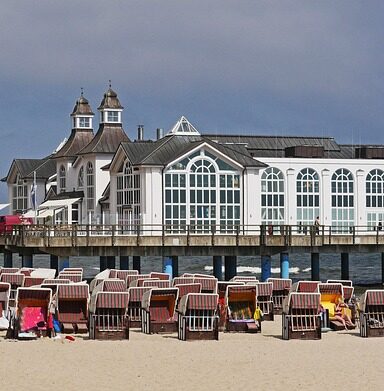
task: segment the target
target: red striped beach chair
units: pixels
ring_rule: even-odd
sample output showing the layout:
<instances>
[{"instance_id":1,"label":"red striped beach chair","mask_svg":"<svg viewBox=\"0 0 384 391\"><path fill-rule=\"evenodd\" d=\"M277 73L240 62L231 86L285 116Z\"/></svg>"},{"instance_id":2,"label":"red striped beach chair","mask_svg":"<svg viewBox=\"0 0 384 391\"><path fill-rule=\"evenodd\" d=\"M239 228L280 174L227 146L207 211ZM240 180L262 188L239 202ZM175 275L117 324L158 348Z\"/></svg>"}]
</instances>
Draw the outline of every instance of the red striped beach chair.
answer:
<instances>
[{"instance_id":1,"label":"red striped beach chair","mask_svg":"<svg viewBox=\"0 0 384 391\"><path fill-rule=\"evenodd\" d=\"M257 306L257 286L253 285L233 286L229 285L227 287L225 299L227 312L226 322L225 327L226 331L243 332L257 332L261 331L261 322L255 321L254 316Z\"/></svg>"},{"instance_id":2,"label":"red striped beach chair","mask_svg":"<svg viewBox=\"0 0 384 391\"><path fill-rule=\"evenodd\" d=\"M130 286L133 287L142 287L145 281L167 281L165 280L161 280L157 278L139 278L131 282Z\"/></svg>"},{"instance_id":3,"label":"red striped beach chair","mask_svg":"<svg viewBox=\"0 0 384 391\"><path fill-rule=\"evenodd\" d=\"M9 303L11 287L10 283L0 282L0 330L4 330L8 329L10 316L9 307Z\"/></svg>"},{"instance_id":4,"label":"red striped beach chair","mask_svg":"<svg viewBox=\"0 0 384 391\"><path fill-rule=\"evenodd\" d=\"M245 285L245 283L240 281L236 282L224 281L218 281L217 287L217 291L219 296L218 303L219 327L219 331L224 331L225 327L226 319L227 315L226 308L225 298L227 287L228 286L238 286Z\"/></svg>"},{"instance_id":5,"label":"red striped beach chair","mask_svg":"<svg viewBox=\"0 0 384 391\"><path fill-rule=\"evenodd\" d=\"M53 296L56 294L58 285L66 284L70 284L71 282L70 280L66 279L44 279L44 280L41 285L42 288L48 288L52 290L52 294Z\"/></svg>"},{"instance_id":6,"label":"red striped beach chair","mask_svg":"<svg viewBox=\"0 0 384 391\"><path fill-rule=\"evenodd\" d=\"M132 286L133 286L133 282L139 279L146 279L150 278L150 274L138 274L134 275L128 275L127 278L127 286L128 288Z\"/></svg>"},{"instance_id":7,"label":"red striped beach chair","mask_svg":"<svg viewBox=\"0 0 384 391\"><path fill-rule=\"evenodd\" d=\"M117 292L119 291L110 292L102 291L92 295L90 305L90 338L95 339L114 340L129 339L129 318L127 314L127 311L129 299L129 292ZM125 281L121 280L125 284Z\"/></svg>"},{"instance_id":8,"label":"red striped beach chair","mask_svg":"<svg viewBox=\"0 0 384 391\"><path fill-rule=\"evenodd\" d=\"M150 278L157 278L161 280L170 280L170 275L168 273L152 272L150 274Z\"/></svg>"},{"instance_id":9,"label":"red striped beach chair","mask_svg":"<svg viewBox=\"0 0 384 391\"><path fill-rule=\"evenodd\" d=\"M229 281L234 282L252 282L257 283L258 281L256 277L254 276L235 276Z\"/></svg>"},{"instance_id":10,"label":"red striped beach chair","mask_svg":"<svg viewBox=\"0 0 384 391\"><path fill-rule=\"evenodd\" d=\"M218 282L217 278L194 277L194 283L200 283L202 287L201 289L201 293L212 293L216 294L217 292L217 286Z\"/></svg>"},{"instance_id":11,"label":"red striped beach chair","mask_svg":"<svg viewBox=\"0 0 384 391\"><path fill-rule=\"evenodd\" d=\"M0 282L6 282L10 284L11 286L9 305L11 307L15 307L15 303L17 288L22 287L24 283L24 278L26 277L22 274L18 273L2 273L0 277Z\"/></svg>"},{"instance_id":12,"label":"red striped beach chair","mask_svg":"<svg viewBox=\"0 0 384 391\"><path fill-rule=\"evenodd\" d=\"M292 292L311 293L319 293L318 286L320 283L320 281L312 281L302 280L292 285Z\"/></svg>"},{"instance_id":13,"label":"red striped beach chair","mask_svg":"<svg viewBox=\"0 0 384 391\"><path fill-rule=\"evenodd\" d=\"M291 292L285 300L282 317L282 337L284 340L295 339L321 339L321 318L320 313L321 309L320 302L321 293L309 293Z\"/></svg>"},{"instance_id":14,"label":"red striped beach chair","mask_svg":"<svg viewBox=\"0 0 384 391\"><path fill-rule=\"evenodd\" d=\"M58 279L68 279L72 282L74 283L78 283L82 282L82 273L72 272L70 273L61 273L58 275Z\"/></svg>"},{"instance_id":15,"label":"red striped beach chair","mask_svg":"<svg viewBox=\"0 0 384 391\"><path fill-rule=\"evenodd\" d=\"M52 317L49 311L52 298L52 292L49 288L23 287L17 288L16 301L16 308L15 317L13 323L14 338L23 338L30 339L37 338L41 336L51 336L52 326Z\"/></svg>"},{"instance_id":16,"label":"red striped beach chair","mask_svg":"<svg viewBox=\"0 0 384 391\"><path fill-rule=\"evenodd\" d=\"M152 288L143 294L142 301L142 332L148 334L165 332L163 333L177 332L177 321L174 316L178 297L178 288L172 287L174 288Z\"/></svg>"},{"instance_id":17,"label":"red striped beach chair","mask_svg":"<svg viewBox=\"0 0 384 391\"><path fill-rule=\"evenodd\" d=\"M23 286L25 287L40 286L43 282L45 279L42 277L37 277L25 276L24 281L24 282Z\"/></svg>"},{"instance_id":18,"label":"red striped beach chair","mask_svg":"<svg viewBox=\"0 0 384 391\"><path fill-rule=\"evenodd\" d=\"M88 315L89 293L89 286L86 284L63 284L57 286L56 301L56 309L57 319L60 323L64 333L87 333Z\"/></svg>"},{"instance_id":19,"label":"red striped beach chair","mask_svg":"<svg viewBox=\"0 0 384 391\"><path fill-rule=\"evenodd\" d=\"M259 282L255 284L257 287L257 303L263 313L264 320L269 321L274 321L274 312L272 295L273 291L273 286L272 282ZM251 285L254 283L247 283L247 285Z\"/></svg>"},{"instance_id":20,"label":"red striped beach chair","mask_svg":"<svg viewBox=\"0 0 384 391\"><path fill-rule=\"evenodd\" d=\"M144 281L143 279L142 286L145 287L154 287L163 288L167 288L171 287L171 281L167 280L153 279L145 279Z\"/></svg>"},{"instance_id":21,"label":"red striped beach chair","mask_svg":"<svg viewBox=\"0 0 384 391\"><path fill-rule=\"evenodd\" d=\"M367 290L364 294L361 301L360 314L360 336L363 337L384 337L384 290Z\"/></svg>"},{"instance_id":22,"label":"red striped beach chair","mask_svg":"<svg viewBox=\"0 0 384 391\"><path fill-rule=\"evenodd\" d=\"M127 278L128 276L137 275L139 274L137 270L117 270L117 273L116 278L118 278L124 280L126 282L127 282Z\"/></svg>"},{"instance_id":23,"label":"red striped beach chair","mask_svg":"<svg viewBox=\"0 0 384 391\"><path fill-rule=\"evenodd\" d=\"M292 285L292 280L290 279L274 278L269 278L268 277L267 282L272 282L273 286L273 295L272 295L274 310L274 314L280 314L282 313L283 303L285 299L288 295L291 289Z\"/></svg>"},{"instance_id":24,"label":"red striped beach chair","mask_svg":"<svg viewBox=\"0 0 384 391\"><path fill-rule=\"evenodd\" d=\"M188 293L182 297L178 307L178 339L183 341L192 340L218 340L219 336L218 327L218 317L217 313L218 299L218 294L196 293Z\"/></svg>"},{"instance_id":25,"label":"red striped beach chair","mask_svg":"<svg viewBox=\"0 0 384 391\"><path fill-rule=\"evenodd\" d=\"M20 269L18 268L10 268L2 267L4 268L0 268L0 275L4 273L18 273Z\"/></svg>"},{"instance_id":26,"label":"red striped beach chair","mask_svg":"<svg viewBox=\"0 0 384 391\"><path fill-rule=\"evenodd\" d=\"M142 318L141 317L141 306L143 294L151 289L153 289L149 287L128 287L129 297L128 310L128 314L130 321L130 328L141 328L141 323Z\"/></svg>"},{"instance_id":27,"label":"red striped beach chair","mask_svg":"<svg viewBox=\"0 0 384 391\"><path fill-rule=\"evenodd\" d=\"M182 284L192 284L194 279L192 278L194 277L175 277L172 281L172 286L176 286Z\"/></svg>"},{"instance_id":28,"label":"red striped beach chair","mask_svg":"<svg viewBox=\"0 0 384 391\"><path fill-rule=\"evenodd\" d=\"M125 292L127 291L126 287L126 283L124 280L120 279L114 279L110 278L112 279L105 279L100 285L102 286L101 291L108 292Z\"/></svg>"},{"instance_id":29,"label":"red striped beach chair","mask_svg":"<svg viewBox=\"0 0 384 391\"><path fill-rule=\"evenodd\" d=\"M327 280L327 283L341 283L343 287L343 292L344 302L346 303L350 303L351 299L352 298L354 293L354 289L352 280Z\"/></svg>"}]
</instances>

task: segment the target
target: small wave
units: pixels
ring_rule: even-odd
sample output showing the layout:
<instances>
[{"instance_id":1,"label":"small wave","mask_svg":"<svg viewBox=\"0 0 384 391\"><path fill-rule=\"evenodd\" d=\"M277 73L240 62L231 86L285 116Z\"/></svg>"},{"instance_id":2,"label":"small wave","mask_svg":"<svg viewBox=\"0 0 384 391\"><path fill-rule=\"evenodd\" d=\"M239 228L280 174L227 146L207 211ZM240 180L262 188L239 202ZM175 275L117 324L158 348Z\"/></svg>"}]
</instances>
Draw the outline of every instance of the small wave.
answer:
<instances>
[{"instance_id":1,"label":"small wave","mask_svg":"<svg viewBox=\"0 0 384 391\"><path fill-rule=\"evenodd\" d=\"M259 267L242 266L238 266L237 269L237 273L261 274L261 268ZM293 268L289 268L289 273L292 274L297 274L301 271L299 267L291 267ZM280 268L271 268L271 274L280 274ZM212 271L213 267L208 265L204 267L205 272L206 271ZM222 272L224 272L226 268L222 267Z\"/></svg>"},{"instance_id":2,"label":"small wave","mask_svg":"<svg viewBox=\"0 0 384 391\"><path fill-rule=\"evenodd\" d=\"M311 271L311 268L309 267L301 270L303 271L301 272L306 273Z\"/></svg>"}]
</instances>

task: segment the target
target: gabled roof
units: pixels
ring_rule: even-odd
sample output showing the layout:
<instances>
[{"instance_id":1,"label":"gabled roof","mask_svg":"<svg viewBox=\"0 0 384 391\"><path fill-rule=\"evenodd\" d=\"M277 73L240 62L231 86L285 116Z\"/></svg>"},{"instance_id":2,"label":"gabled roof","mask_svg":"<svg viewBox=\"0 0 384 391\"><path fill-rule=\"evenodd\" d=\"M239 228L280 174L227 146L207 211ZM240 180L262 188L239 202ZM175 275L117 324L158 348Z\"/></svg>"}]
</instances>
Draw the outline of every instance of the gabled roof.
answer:
<instances>
[{"instance_id":1,"label":"gabled roof","mask_svg":"<svg viewBox=\"0 0 384 391\"><path fill-rule=\"evenodd\" d=\"M106 124L102 123L99 127L98 131L91 141L82 149L76 155L81 155L93 153L101 153L114 154L118 148L119 144L123 142L128 142L130 141L120 124Z\"/></svg>"},{"instance_id":2,"label":"gabled roof","mask_svg":"<svg viewBox=\"0 0 384 391\"><path fill-rule=\"evenodd\" d=\"M73 191L69 192L62 192L56 195L51 196L49 199L50 200L63 200L75 198L83 198L84 196L84 192L82 191Z\"/></svg>"},{"instance_id":3,"label":"gabled roof","mask_svg":"<svg viewBox=\"0 0 384 391\"><path fill-rule=\"evenodd\" d=\"M164 166L168 164L202 144L206 144L217 150L244 167L263 167L266 165L252 158L243 146L224 146L216 143L204 137L198 136L187 136L173 135L167 136L155 142L151 143L146 142L122 143L122 147L133 165L157 165Z\"/></svg>"},{"instance_id":4,"label":"gabled roof","mask_svg":"<svg viewBox=\"0 0 384 391\"><path fill-rule=\"evenodd\" d=\"M191 124L185 116L182 116L168 133L168 135L200 135L200 134L196 128Z\"/></svg>"},{"instance_id":5,"label":"gabled roof","mask_svg":"<svg viewBox=\"0 0 384 391\"><path fill-rule=\"evenodd\" d=\"M53 157L54 158L71 157L75 157L77 153L91 142L94 136L92 129L86 129L82 130L78 129L73 129L69 138L65 143Z\"/></svg>"},{"instance_id":6,"label":"gabled roof","mask_svg":"<svg viewBox=\"0 0 384 391\"><path fill-rule=\"evenodd\" d=\"M6 182L12 173L13 169L17 169L22 179L33 178L35 171L36 173L36 179L47 179L51 176L56 172L56 166L54 162L49 157L42 159L14 159L8 172L7 176L1 179L1 181Z\"/></svg>"}]
</instances>

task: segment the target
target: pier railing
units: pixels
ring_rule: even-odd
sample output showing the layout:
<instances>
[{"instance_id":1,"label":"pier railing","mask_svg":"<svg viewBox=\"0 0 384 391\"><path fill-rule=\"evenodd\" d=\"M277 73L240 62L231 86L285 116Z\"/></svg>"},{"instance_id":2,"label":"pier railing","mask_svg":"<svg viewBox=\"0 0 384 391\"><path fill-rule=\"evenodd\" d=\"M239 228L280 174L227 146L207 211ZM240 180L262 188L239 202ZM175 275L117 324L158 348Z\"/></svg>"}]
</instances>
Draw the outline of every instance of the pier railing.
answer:
<instances>
[{"instance_id":1,"label":"pier railing","mask_svg":"<svg viewBox=\"0 0 384 391\"><path fill-rule=\"evenodd\" d=\"M177 224L167 225L84 225L80 224L62 225L24 225L14 226L2 234L4 244L17 246L54 247L111 246L253 246L267 246L288 247L292 246L309 247L331 245L365 245L384 244L384 232L381 227L363 226L354 226L342 227L338 226L290 225L196 225L181 225Z\"/></svg>"}]
</instances>

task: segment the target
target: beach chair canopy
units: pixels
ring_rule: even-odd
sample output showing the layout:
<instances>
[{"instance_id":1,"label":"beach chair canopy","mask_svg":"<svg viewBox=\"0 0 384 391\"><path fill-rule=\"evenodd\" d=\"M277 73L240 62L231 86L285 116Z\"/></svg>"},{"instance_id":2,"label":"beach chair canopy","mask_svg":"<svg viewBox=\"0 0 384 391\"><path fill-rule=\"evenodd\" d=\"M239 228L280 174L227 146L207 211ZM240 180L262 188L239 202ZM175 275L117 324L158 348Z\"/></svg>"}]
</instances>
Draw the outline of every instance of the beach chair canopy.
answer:
<instances>
[{"instance_id":1,"label":"beach chair canopy","mask_svg":"<svg viewBox=\"0 0 384 391\"><path fill-rule=\"evenodd\" d=\"M17 288L16 299L16 307L21 305L31 307L35 307L45 305L49 305L52 299L52 290L48 288L34 287L21 287Z\"/></svg>"},{"instance_id":2,"label":"beach chair canopy","mask_svg":"<svg viewBox=\"0 0 384 391\"><path fill-rule=\"evenodd\" d=\"M145 279L150 278L150 274L138 274L134 275L128 275L127 278L127 287L131 287L134 281L140 279Z\"/></svg>"},{"instance_id":3,"label":"beach chair canopy","mask_svg":"<svg viewBox=\"0 0 384 391\"><path fill-rule=\"evenodd\" d=\"M200 283L202 288L201 287L201 292L206 293L217 293L217 286L218 282L217 278L216 278L195 277L194 278L194 283Z\"/></svg>"},{"instance_id":4,"label":"beach chair canopy","mask_svg":"<svg viewBox=\"0 0 384 391\"><path fill-rule=\"evenodd\" d=\"M170 287L170 285L171 281L169 280L151 279L144 279L141 286L148 287L168 288Z\"/></svg>"},{"instance_id":5,"label":"beach chair canopy","mask_svg":"<svg viewBox=\"0 0 384 391\"><path fill-rule=\"evenodd\" d=\"M340 283L344 286L347 286L352 287L353 285L353 284L352 280L334 280L330 279L325 282L327 283Z\"/></svg>"},{"instance_id":6,"label":"beach chair canopy","mask_svg":"<svg viewBox=\"0 0 384 391\"><path fill-rule=\"evenodd\" d=\"M273 284L270 282L258 282L257 284L256 282L257 290L257 296L272 296L273 290ZM247 285L251 285L251 283L247 283Z\"/></svg>"},{"instance_id":7,"label":"beach chair canopy","mask_svg":"<svg viewBox=\"0 0 384 391\"><path fill-rule=\"evenodd\" d=\"M320 293L313 293L295 292L291 292L285 300L283 305L283 309L286 314L292 313L292 310L302 310L306 309L311 310L318 312L320 311L320 300L321 296Z\"/></svg>"},{"instance_id":8,"label":"beach chair canopy","mask_svg":"<svg viewBox=\"0 0 384 391\"><path fill-rule=\"evenodd\" d=\"M361 301L361 311L363 312L367 312L369 306L384 306L384 290L367 290L363 295Z\"/></svg>"},{"instance_id":9,"label":"beach chair canopy","mask_svg":"<svg viewBox=\"0 0 384 391\"><path fill-rule=\"evenodd\" d=\"M44 279L43 277L37 277L25 276L24 281L23 287L29 287L41 285L43 283Z\"/></svg>"},{"instance_id":10,"label":"beach chair canopy","mask_svg":"<svg viewBox=\"0 0 384 391\"><path fill-rule=\"evenodd\" d=\"M144 278L140 278L136 279L130 283L130 286L133 287L140 287L144 286L144 282L147 281L163 281L161 280L157 278L152 278L146 277ZM166 280L162 280L164 281Z\"/></svg>"},{"instance_id":11,"label":"beach chair canopy","mask_svg":"<svg viewBox=\"0 0 384 391\"><path fill-rule=\"evenodd\" d=\"M196 310L215 311L217 310L218 302L218 298L219 300L218 294L200 293L189 293L182 297L179 304L178 312L183 315L187 314L189 310Z\"/></svg>"},{"instance_id":12,"label":"beach chair canopy","mask_svg":"<svg viewBox=\"0 0 384 391\"><path fill-rule=\"evenodd\" d=\"M15 273L2 273L0 277L0 282L7 282L11 284L11 286L16 286L20 287L23 285L25 276L23 275L25 274Z\"/></svg>"},{"instance_id":13,"label":"beach chair canopy","mask_svg":"<svg viewBox=\"0 0 384 391\"><path fill-rule=\"evenodd\" d=\"M182 284L192 284L194 280L193 277L175 277L172 282L172 285L175 286Z\"/></svg>"},{"instance_id":14,"label":"beach chair canopy","mask_svg":"<svg viewBox=\"0 0 384 391\"><path fill-rule=\"evenodd\" d=\"M63 273L59 274L58 279L68 279L73 282L76 283L82 282L82 274L73 272L75 273Z\"/></svg>"},{"instance_id":15,"label":"beach chair canopy","mask_svg":"<svg viewBox=\"0 0 384 391\"><path fill-rule=\"evenodd\" d=\"M258 282L256 276L235 276L229 281L234 282L240 281L247 282Z\"/></svg>"},{"instance_id":16,"label":"beach chair canopy","mask_svg":"<svg viewBox=\"0 0 384 391\"><path fill-rule=\"evenodd\" d=\"M18 268L0 268L0 275L4 273L18 273L20 269Z\"/></svg>"},{"instance_id":17,"label":"beach chair canopy","mask_svg":"<svg viewBox=\"0 0 384 391\"><path fill-rule=\"evenodd\" d=\"M129 301L129 292L97 292L95 296L94 294L91 299L89 310L92 313L96 313L97 309L127 309Z\"/></svg>"},{"instance_id":18,"label":"beach chair canopy","mask_svg":"<svg viewBox=\"0 0 384 391\"><path fill-rule=\"evenodd\" d=\"M292 286L292 281L291 279L275 278L269 278L268 277L267 282L272 282L273 286L273 291L279 291L290 290Z\"/></svg>"},{"instance_id":19,"label":"beach chair canopy","mask_svg":"<svg viewBox=\"0 0 384 391\"><path fill-rule=\"evenodd\" d=\"M150 278L157 278L161 280L170 280L170 275L167 273L151 272L150 274Z\"/></svg>"},{"instance_id":20,"label":"beach chair canopy","mask_svg":"<svg viewBox=\"0 0 384 391\"><path fill-rule=\"evenodd\" d=\"M301 280L294 284L293 283L292 289L291 287L292 292L314 293L318 293L319 292L318 288L320 281L313 281Z\"/></svg>"},{"instance_id":21,"label":"beach chair canopy","mask_svg":"<svg viewBox=\"0 0 384 391\"><path fill-rule=\"evenodd\" d=\"M256 285L252 286L253 285L242 285L236 286L232 285L228 285L226 290L225 301L226 299L226 303L228 306L231 302L242 301L253 301L255 306L256 305L257 299L257 294L258 290Z\"/></svg>"},{"instance_id":22,"label":"beach chair canopy","mask_svg":"<svg viewBox=\"0 0 384 391\"><path fill-rule=\"evenodd\" d=\"M179 300L184 296L187 294L192 293L201 293L201 284L199 283L192 283L190 284L181 284L175 285L179 290Z\"/></svg>"},{"instance_id":23,"label":"beach chair canopy","mask_svg":"<svg viewBox=\"0 0 384 391\"><path fill-rule=\"evenodd\" d=\"M56 275L56 271L55 269L43 268L39 268L31 271L30 276L32 277L48 279L54 279Z\"/></svg>"},{"instance_id":24,"label":"beach chair canopy","mask_svg":"<svg viewBox=\"0 0 384 391\"><path fill-rule=\"evenodd\" d=\"M215 276L201 273L196 273L192 275L194 276L192 277L197 278L210 278L214 279L216 278Z\"/></svg>"},{"instance_id":25,"label":"beach chair canopy","mask_svg":"<svg viewBox=\"0 0 384 391\"><path fill-rule=\"evenodd\" d=\"M89 298L89 286L86 284L76 284L70 283L72 284L66 284L58 285L57 292L57 299L60 300L77 299L81 299L88 300Z\"/></svg>"},{"instance_id":26,"label":"beach chair canopy","mask_svg":"<svg viewBox=\"0 0 384 391\"><path fill-rule=\"evenodd\" d=\"M147 292L153 288L150 287L130 287L129 289L128 287L129 297L129 302L135 303L140 302L141 304L142 298L144 293Z\"/></svg>"},{"instance_id":27,"label":"beach chair canopy","mask_svg":"<svg viewBox=\"0 0 384 391\"><path fill-rule=\"evenodd\" d=\"M137 270L117 270L117 272L116 277L125 281L126 281L128 276L134 275L138 275L139 274Z\"/></svg>"},{"instance_id":28,"label":"beach chair canopy","mask_svg":"<svg viewBox=\"0 0 384 391\"><path fill-rule=\"evenodd\" d=\"M102 281L101 286L101 291L108 292L124 292L128 289L126 289L126 284L124 280L115 278L117 279L106 279Z\"/></svg>"}]
</instances>

